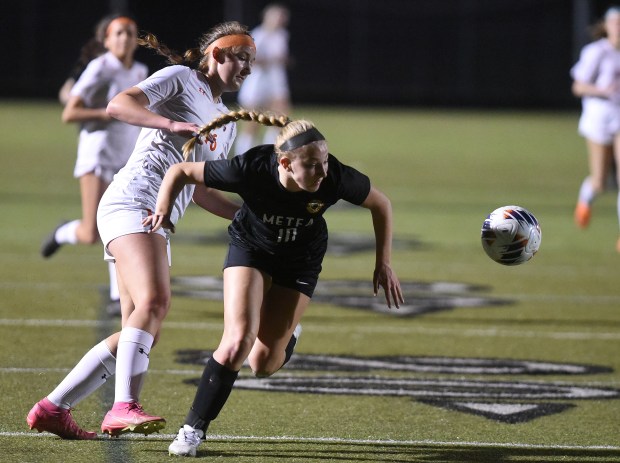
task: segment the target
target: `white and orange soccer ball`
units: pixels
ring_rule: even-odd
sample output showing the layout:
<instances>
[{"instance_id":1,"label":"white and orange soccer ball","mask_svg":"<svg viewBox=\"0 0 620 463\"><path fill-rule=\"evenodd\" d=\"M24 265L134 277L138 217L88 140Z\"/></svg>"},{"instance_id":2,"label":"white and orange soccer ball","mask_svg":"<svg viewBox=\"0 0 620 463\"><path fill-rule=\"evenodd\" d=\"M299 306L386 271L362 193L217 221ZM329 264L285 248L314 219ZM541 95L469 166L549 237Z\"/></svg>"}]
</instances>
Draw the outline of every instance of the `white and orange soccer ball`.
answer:
<instances>
[{"instance_id":1,"label":"white and orange soccer ball","mask_svg":"<svg viewBox=\"0 0 620 463\"><path fill-rule=\"evenodd\" d=\"M491 212L483 222L481 233L481 240L483 248L489 257L496 262L505 265L518 265L529 261L536 253L540 247L542 235L540 226L535 216L525 208L513 205L501 207Z\"/></svg>"}]
</instances>

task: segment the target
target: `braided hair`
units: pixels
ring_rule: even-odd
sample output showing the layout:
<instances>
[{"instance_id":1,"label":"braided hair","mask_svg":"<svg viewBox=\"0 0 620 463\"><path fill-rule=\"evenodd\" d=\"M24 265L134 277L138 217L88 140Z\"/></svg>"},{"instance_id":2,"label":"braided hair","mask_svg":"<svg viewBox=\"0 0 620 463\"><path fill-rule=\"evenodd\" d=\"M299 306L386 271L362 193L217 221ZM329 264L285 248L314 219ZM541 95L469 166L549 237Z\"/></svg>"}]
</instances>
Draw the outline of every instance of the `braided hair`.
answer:
<instances>
[{"instance_id":1,"label":"braided hair","mask_svg":"<svg viewBox=\"0 0 620 463\"><path fill-rule=\"evenodd\" d=\"M211 131L229 123L240 120L249 121L253 121L265 126L269 126L284 127L292 121L286 115L278 115L273 113L259 112L240 108L239 110L230 112L215 119L200 128L196 135L185 143L183 147L184 158L187 160L194 149L196 143L199 138L204 137L208 138Z\"/></svg>"}]
</instances>

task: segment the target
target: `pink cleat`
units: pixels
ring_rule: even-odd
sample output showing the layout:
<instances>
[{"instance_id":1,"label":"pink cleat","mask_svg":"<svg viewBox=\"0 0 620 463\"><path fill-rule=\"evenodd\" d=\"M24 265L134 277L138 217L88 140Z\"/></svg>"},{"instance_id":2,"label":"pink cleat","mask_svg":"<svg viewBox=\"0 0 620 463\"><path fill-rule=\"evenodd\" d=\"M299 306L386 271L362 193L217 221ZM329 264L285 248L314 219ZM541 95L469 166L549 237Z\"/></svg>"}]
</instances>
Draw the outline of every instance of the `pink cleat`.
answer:
<instances>
[{"instance_id":1,"label":"pink cleat","mask_svg":"<svg viewBox=\"0 0 620 463\"><path fill-rule=\"evenodd\" d=\"M70 409L65 409L50 402L46 397L33 406L26 418L27 423L31 429L37 429L38 432L46 431L55 434L63 439L84 440L88 440L97 438L96 432L90 432L82 430L73 419Z\"/></svg>"},{"instance_id":2,"label":"pink cleat","mask_svg":"<svg viewBox=\"0 0 620 463\"><path fill-rule=\"evenodd\" d=\"M145 435L156 432L164 428L166 423L164 418L147 414L139 403L135 402L116 402L111 409L105 416L101 428L102 432L108 434L112 437L117 437L121 434L130 432L137 433L141 433Z\"/></svg>"}]
</instances>

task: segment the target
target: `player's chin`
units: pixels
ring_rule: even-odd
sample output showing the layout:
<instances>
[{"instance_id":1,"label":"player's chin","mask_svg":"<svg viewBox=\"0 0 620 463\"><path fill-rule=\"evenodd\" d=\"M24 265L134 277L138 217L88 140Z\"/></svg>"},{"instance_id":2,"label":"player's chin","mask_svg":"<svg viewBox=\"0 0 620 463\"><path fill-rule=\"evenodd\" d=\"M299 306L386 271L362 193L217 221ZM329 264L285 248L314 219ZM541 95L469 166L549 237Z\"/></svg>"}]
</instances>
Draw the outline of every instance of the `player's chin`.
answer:
<instances>
[{"instance_id":1,"label":"player's chin","mask_svg":"<svg viewBox=\"0 0 620 463\"><path fill-rule=\"evenodd\" d=\"M306 186L305 190L312 193L316 192L320 187L321 183L320 180L319 182L309 185Z\"/></svg>"},{"instance_id":2,"label":"player's chin","mask_svg":"<svg viewBox=\"0 0 620 463\"><path fill-rule=\"evenodd\" d=\"M243 83L245 79L246 78L240 77L235 77L232 81L230 85L232 91L238 91Z\"/></svg>"}]
</instances>

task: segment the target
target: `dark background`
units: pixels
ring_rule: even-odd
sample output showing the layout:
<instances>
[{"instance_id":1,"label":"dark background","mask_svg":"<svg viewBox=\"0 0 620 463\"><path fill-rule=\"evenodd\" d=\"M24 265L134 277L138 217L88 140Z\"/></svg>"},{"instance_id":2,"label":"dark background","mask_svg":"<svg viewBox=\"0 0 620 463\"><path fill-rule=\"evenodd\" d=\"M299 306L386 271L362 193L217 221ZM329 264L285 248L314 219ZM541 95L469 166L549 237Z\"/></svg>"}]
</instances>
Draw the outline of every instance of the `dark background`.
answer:
<instances>
[{"instance_id":1,"label":"dark background","mask_svg":"<svg viewBox=\"0 0 620 463\"><path fill-rule=\"evenodd\" d=\"M570 68L577 59L580 48L590 40L588 26L599 19L609 5L610 1L582 0L282 0L291 9L290 48L295 64L290 70L293 103L471 107L577 108L580 102L570 94ZM261 9L269 2L257 0L181 0L165 1L143 0L1 0L0 32L4 49L0 77L0 98L54 98L98 19L114 10L128 12L138 21L139 29L154 32L163 43L180 52L195 46L201 34L220 21L236 19L252 28L259 23ZM152 72L166 64L150 51L140 49L136 58L147 63Z\"/></svg>"}]
</instances>

